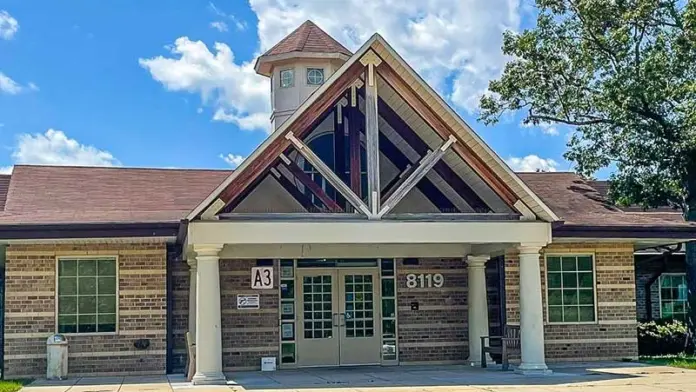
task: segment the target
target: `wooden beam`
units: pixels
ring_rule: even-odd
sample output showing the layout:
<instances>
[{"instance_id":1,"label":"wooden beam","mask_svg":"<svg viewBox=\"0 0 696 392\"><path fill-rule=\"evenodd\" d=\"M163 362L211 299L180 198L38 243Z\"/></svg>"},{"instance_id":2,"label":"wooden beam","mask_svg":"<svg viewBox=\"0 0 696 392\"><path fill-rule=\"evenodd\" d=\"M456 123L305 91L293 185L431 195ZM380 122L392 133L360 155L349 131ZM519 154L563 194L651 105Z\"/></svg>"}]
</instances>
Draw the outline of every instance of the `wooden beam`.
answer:
<instances>
[{"instance_id":1,"label":"wooden beam","mask_svg":"<svg viewBox=\"0 0 696 392\"><path fill-rule=\"evenodd\" d=\"M457 210L456 206L426 177L421 180L417 185L417 188L440 210L449 212ZM409 166L413 166L413 163L405 156L401 150L397 147L382 133L380 133L380 144L382 152L400 171L404 171L408 169Z\"/></svg>"},{"instance_id":2,"label":"wooden beam","mask_svg":"<svg viewBox=\"0 0 696 392\"><path fill-rule=\"evenodd\" d=\"M345 183L349 182L348 174L346 168L346 160L345 125L343 113L344 107L340 102L335 108L333 115L334 133L334 167L339 176ZM345 206L345 199L339 192L336 196L336 203L341 206Z\"/></svg>"},{"instance_id":3,"label":"wooden beam","mask_svg":"<svg viewBox=\"0 0 696 392\"><path fill-rule=\"evenodd\" d=\"M343 212L343 210L317 183L294 162L284 155L280 156L282 164L292 173L292 175L313 193L324 205L330 212Z\"/></svg>"},{"instance_id":4,"label":"wooden beam","mask_svg":"<svg viewBox=\"0 0 696 392\"><path fill-rule=\"evenodd\" d=\"M405 197L407 193L411 191L420 180L422 180L432 167L442 158L449 147L456 142L455 136L450 136L440 147L433 151L430 151L426 156L422 158L416 169L409 175L403 178L405 179L385 202L379 213L380 218L389 212L394 207Z\"/></svg>"},{"instance_id":5,"label":"wooden beam","mask_svg":"<svg viewBox=\"0 0 696 392\"><path fill-rule=\"evenodd\" d=\"M403 140L421 156L425 155L428 151L429 147L403 119L381 98L378 101L378 107L379 113L382 118ZM461 196L466 203L476 212L490 212L491 208L478 196L468 184L461 179L448 164L443 161L438 161L433 169L444 181L448 183L457 194Z\"/></svg>"},{"instance_id":6,"label":"wooden beam","mask_svg":"<svg viewBox=\"0 0 696 392\"><path fill-rule=\"evenodd\" d=\"M281 186L300 204L304 207L306 211L311 212L316 211L316 206L312 202L308 196L300 191L286 176L274 169L271 169L271 177Z\"/></svg>"},{"instance_id":7,"label":"wooden beam","mask_svg":"<svg viewBox=\"0 0 696 392\"><path fill-rule=\"evenodd\" d=\"M350 188L356 195L360 196L362 195L361 184L361 164L360 160L361 156L360 149L361 146L360 141L359 108L356 106L352 106L348 108L348 123L349 145L349 160ZM351 90L351 94L355 93Z\"/></svg>"},{"instance_id":8,"label":"wooden beam","mask_svg":"<svg viewBox=\"0 0 696 392\"><path fill-rule=\"evenodd\" d=\"M284 136L291 132L301 137L310 131L318 124L322 114L326 112L340 100L345 92L354 82L364 70L364 66L358 62L356 62L327 87L325 91L304 110L302 114L286 127L282 134L276 136L264 150L262 155L258 156L245 167L219 196L226 204L233 199L246 188L265 170L270 167L272 163L291 143Z\"/></svg>"},{"instance_id":9,"label":"wooden beam","mask_svg":"<svg viewBox=\"0 0 696 392\"><path fill-rule=\"evenodd\" d=\"M379 146L379 122L377 102L378 98L377 85L376 78L374 74L374 68L379 65L383 61L371 49L359 60L366 68L366 76L367 82L365 88L365 123L366 145L367 187L368 204L370 207L373 216L377 216L380 210L380 183Z\"/></svg>"},{"instance_id":10,"label":"wooden beam","mask_svg":"<svg viewBox=\"0 0 696 392\"><path fill-rule=\"evenodd\" d=\"M382 190L382 199L381 203L382 205L401 184L405 179L413 173L418 166L409 164L404 172L398 175L393 178Z\"/></svg>"},{"instance_id":11,"label":"wooden beam","mask_svg":"<svg viewBox=\"0 0 696 392\"><path fill-rule=\"evenodd\" d=\"M291 132L284 136L295 146L298 151L333 187L345 197L347 201L353 205L358 210L365 214L369 218L373 217L371 211L367 205L338 177L334 171L330 168L310 149Z\"/></svg>"},{"instance_id":12,"label":"wooden beam","mask_svg":"<svg viewBox=\"0 0 696 392\"><path fill-rule=\"evenodd\" d=\"M457 138L458 142L453 146L453 150L458 153L467 164L512 208L518 198L502 180L468 147L457 133L447 125L440 118L418 95L393 69L383 62L377 69L378 73L385 81L441 138L446 139L452 134Z\"/></svg>"}]
</instances>

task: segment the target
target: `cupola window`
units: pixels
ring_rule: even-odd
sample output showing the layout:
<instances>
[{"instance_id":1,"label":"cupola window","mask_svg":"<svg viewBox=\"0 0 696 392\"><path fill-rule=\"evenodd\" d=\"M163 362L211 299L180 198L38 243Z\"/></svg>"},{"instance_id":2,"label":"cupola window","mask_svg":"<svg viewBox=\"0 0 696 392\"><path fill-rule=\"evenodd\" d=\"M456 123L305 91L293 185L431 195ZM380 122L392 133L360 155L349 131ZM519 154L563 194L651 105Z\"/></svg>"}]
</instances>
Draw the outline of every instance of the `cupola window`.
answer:
<instances>
[{"instance_id":1,"label":"cupola window","mask_svg":"<svg viewBox=\"0 0 696 392\"><path fill-rule=\"evenodd\" d=\"M324 80L324 70L320 68L308 68L307 71L307 84L310 85L319 85L323 84Z\"/></svg>"},{"instance_id":2,"label":"cupola window","mask_svg":"<svg viewBox=\"0 0 696 392\"><path fill-rule=\"evenodd\" d=\"M294 85L294 70L292 69L288 69L284 70L280 70L280 87L282 88L286 88L293 87Z\"/></svg>"}]
</instances>

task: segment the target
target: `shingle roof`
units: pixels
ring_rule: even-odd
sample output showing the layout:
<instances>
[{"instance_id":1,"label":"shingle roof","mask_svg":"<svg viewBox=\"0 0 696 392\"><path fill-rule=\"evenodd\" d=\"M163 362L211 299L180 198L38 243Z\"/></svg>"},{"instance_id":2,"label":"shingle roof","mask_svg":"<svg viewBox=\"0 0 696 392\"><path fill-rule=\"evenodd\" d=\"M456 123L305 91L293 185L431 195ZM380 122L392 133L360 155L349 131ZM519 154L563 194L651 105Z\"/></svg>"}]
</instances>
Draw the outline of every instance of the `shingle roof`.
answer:
<instances>
[{"instance_id":1,"label":"shingle roof","mask_svg":"<svg viewBox=\"0 0 696 392\"><path fill-rule=\"evenodd\" d=\"M316 25L312 21L308 20L266 52L262 56L267 56L283 54L293 52L333 53L341 53L349 56L353 54L346 48Z\"/></svg>"},{"instance_id":2,"label":"shingle roof","mask_svg":"<svg viewBox=\"0 0 696 392\"><path fill-rule=\"evenodd\" d=\"M11 175L0 175L0 211L4 210L9 186L10 185Z\"/></svg>"},{"instance_id":3,"label":"shingle roof","mask_svg":"<svg viewBox=\"0 0 696 392\"><path fill-rule=\"evenodd\" d=\"M200 170L80 167L50 166L30 166L16 165L14 169L7 195L7 200L4 211L0 213L0 224L96 223L165 222L176 222L180 220L230 174L230 170Z\"/></svg>"},{"instance_id":4,"label":"shingle roof","mask_svg":"<svg viewBox=\"0 0 696 392\"><path fill-rule=\"evenodd\" d=\"M0 175L0 206L6 196L5 210L0 212L0 224L102 223L177 222L182 219L203 199L207 196L230 174L231 170L177 169L114 168L16 165L11 176ZM557 172L553 173L517 173L520 177L566 224L600 226L687 226L679 213L647 212L627 212L610 205L591 183L572 173Z\"/></svg>"},{"instance_id":5,"label":"shingle roof","mask_svg":"<svg viewBox=\"0 0 696 392\"><path fill-rule=\"evenodd\" d=\"M547 205L568 225L607 226L689 226L694 225L684 221L680 212L643 212L625 211L609 203L603 194L594 187L591 181L587 181L575 173L563 172L549 172L547 173L518 173L519 176L543 201Z\"/></svg>"}]
</instances>

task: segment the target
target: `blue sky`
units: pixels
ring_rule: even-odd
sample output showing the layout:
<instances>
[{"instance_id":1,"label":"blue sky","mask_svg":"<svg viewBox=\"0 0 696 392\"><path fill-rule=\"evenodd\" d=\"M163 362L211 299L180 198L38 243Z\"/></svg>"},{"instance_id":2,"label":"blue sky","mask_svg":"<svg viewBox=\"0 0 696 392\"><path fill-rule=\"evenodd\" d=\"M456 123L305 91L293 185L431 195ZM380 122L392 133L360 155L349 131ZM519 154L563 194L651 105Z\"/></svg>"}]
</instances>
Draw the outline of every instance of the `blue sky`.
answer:
<instances>
[{"instance_id":1,"label":"blue sky","mask_svg":"<svg viewBox=\"0 0 696 392\"><path fill-rule=\"evenodd\" d=\"M506 28L519 29L531 23L531 11L509 0L438 0L427 3L404 1L404 5L386 7L387 0L376 0L367 5L357 0L234 0L170 2L125 0L113 1L45 1L3 0L0 4L0 166L6 170L16 163L77 164L201 168L229 168L246 156L267 136L269 102L267 81L252 72L253 59L306 19L311 19L352 50L377 30L444 96L498 154L516 169L571 169L571 165L561 158L569 130L562 127L521 127L518 118L511 116L498 126L488 127L476 122L475 105L488 80L497 76L506 60L500 52L501 32Z\"/></svg>"}]
</instances>

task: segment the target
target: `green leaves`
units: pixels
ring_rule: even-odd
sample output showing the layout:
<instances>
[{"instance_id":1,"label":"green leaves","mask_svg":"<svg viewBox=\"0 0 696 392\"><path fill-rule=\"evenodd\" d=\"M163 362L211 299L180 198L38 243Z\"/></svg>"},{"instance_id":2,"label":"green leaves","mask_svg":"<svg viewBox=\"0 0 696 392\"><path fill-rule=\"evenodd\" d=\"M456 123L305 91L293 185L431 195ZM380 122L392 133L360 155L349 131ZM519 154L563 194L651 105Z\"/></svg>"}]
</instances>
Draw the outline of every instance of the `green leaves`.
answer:
<instances>
[{"instance_id":1,"label":"green leaves","mask_svg":"<svg viewBox=\"0 0 696 392\"><path fill-rule=\"evenodd\" d=\"M536 27L517 34L509 32L504 36L503 51L514 59L507 64L500 79L492 81L489 86L490 94L483 97L480 102L481 120L488 124L497 122L505 112L521 111L524 123L562 123L575 128L565 158L575 162L579 173L589 177L603 167L613 164L619 169L613 178L611 196L622 203L650 206L669 204L683 208L691 202L696 208L696 4L672 0L536 0L539 11Z\"/></svg>"}]
</instances>

